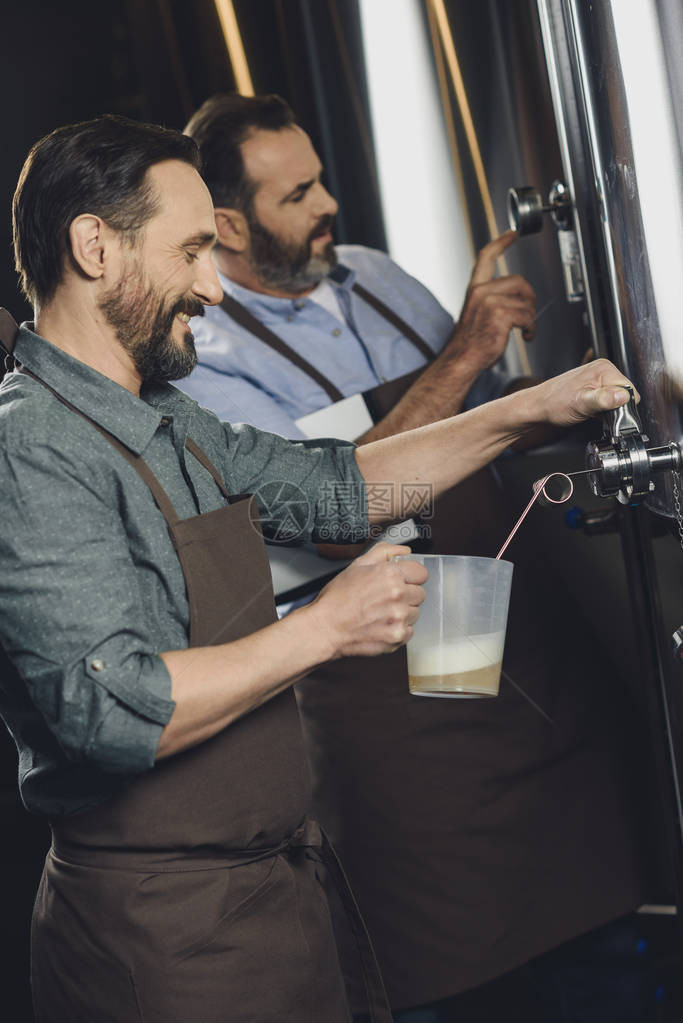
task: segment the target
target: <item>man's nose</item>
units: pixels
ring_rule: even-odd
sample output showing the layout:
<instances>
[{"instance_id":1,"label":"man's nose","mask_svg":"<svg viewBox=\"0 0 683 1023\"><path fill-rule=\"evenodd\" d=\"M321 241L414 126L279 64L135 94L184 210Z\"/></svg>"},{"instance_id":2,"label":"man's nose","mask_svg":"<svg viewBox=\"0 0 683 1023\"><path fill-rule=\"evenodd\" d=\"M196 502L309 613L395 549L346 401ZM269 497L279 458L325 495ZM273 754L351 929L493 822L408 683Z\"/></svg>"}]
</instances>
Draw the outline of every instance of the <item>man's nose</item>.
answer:
<instances>
[{"instance_id":1,"label":"man's nose","mask_svg":"<svg viewBox=\"0 0 683 1023\"><path fill-rule=\"evenodd\" d=\"M329 215L334 217L338 211L338 203L322 184L320 184L317 196L316 211L317 216Z\"/></svg>"},{"instance_id":2,"label":"man's nose","mask_svg":"<svg viewBox=\"0 0 683 1023\"><path fill-rule=\"evenodd\" d=\"M218 279L216 268L209 254L198 260L198 267L200 271L195 280L193 287L193 291L202 302L207 305L214 305L219 303L223 296L223 290Z\"/></svg>"}]
</instances>

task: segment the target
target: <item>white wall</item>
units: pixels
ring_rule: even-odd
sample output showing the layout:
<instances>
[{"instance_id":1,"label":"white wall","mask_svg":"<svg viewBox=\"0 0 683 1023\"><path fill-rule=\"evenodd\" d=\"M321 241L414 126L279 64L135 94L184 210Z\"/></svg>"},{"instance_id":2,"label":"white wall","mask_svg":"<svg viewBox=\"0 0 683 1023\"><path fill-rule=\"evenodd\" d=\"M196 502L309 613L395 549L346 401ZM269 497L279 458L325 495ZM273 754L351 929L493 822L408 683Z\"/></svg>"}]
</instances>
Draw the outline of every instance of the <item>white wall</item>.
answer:
<instances>
[{"instance_id":1,"label":"white wall","mask_svg":"<svg viewBox=\"0 0 683 1023\"><path fill-rule=\"evenodd\" d=\"M639 197L661 336L668 367L683 385L683 331L681 327L681 291L683 287L683 205L682 160L675 127L655 0L612 0L612 10L627 101Z\"/></svg>"},{"instance_id":2,"label":"white wall","mask_svg":"<svg viewBox=\"0 0 683 1023\"><path fill-rule=\"evenodd\" d=\"M389 253L403 268L424 283L453 315L458 316L473 260L462 204L451 160L428 33L420 11L419 0L360 0L360 8L374 141Z\"/></svg>"}]
</instances>

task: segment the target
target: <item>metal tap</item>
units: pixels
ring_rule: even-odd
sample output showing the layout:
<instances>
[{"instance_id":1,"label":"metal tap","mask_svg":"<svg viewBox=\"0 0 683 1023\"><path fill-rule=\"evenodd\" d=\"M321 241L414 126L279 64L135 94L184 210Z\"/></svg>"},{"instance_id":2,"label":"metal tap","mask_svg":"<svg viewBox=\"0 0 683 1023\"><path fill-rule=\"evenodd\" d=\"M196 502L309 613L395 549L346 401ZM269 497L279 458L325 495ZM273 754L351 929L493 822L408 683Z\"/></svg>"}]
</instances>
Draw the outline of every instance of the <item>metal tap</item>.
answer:
<instances>
[{"instance_id":1,"label":"metal tap","mask_svg":"<svg viewBox=\"0 0 683 1023\"><path fill-rule=\"evenodd\" d=\"M647 448L650 439L644 434L636 406L633 388L627 386L630 396L627 404L604 414L604 431L600 441L588 443L586 450L586 466L589 470L588 479L591 489L597 497L615 497L623 504L629 504L635 498L645 496L655 489L655 475L669 470L680 471L683 459L680 447L674 442L656 448Z\"/></svg>"},{"instance_id":2,"label":"metal tap","mask_svg":"<svg viewBox=\"0 0 683 1023\"><path fill-rule=\"evenodd\" d=\"M543 228L544 220L543 215L549 213L558 230L558 240L566 293L568 301L573 302L581 301L585 293L582 265L577 236L574 227L573 203L566 185L561 180L555 180L551 187L548 198L548 203L544 204L540 191L534 187L524 186L509 189L507 195L507 209L509 225L521 235L527 235L539 232Z\"/></svg>"},{"instance_id":3,"label":"metal tap","mask_svg":"<svg viewBox=\"0 0 683 1023\"><path fill-rule=\"evenodd\" d=\"M551 188L547 204L543 203L540 191L534 187L524 186L509 189L507 195L507 208L509 225L521 235L536 233L543 228L543 213L550 213L559 230L571 230L573 217L571 199L567 189L563 182L555 180Z\"/></svg>"}]
</instances>

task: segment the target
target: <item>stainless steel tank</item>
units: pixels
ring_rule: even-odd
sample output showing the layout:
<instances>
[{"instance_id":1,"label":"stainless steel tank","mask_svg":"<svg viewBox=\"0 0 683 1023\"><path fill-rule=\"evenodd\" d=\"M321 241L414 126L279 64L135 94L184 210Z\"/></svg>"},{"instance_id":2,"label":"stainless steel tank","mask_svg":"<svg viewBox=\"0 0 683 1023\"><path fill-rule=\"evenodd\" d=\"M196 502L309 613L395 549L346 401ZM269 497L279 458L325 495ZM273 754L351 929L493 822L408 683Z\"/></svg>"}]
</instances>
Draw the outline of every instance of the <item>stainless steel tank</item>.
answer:
<instances>
[{"instance_id":1,"label":"stainless steel tank","mask_svg":"<svg viewBox=\"0 0 683 1023\"><path fill-rule=\"evenodd\" d=\"M651 851L662 853L659 876L653 883L653 902L678 903L683 875L683 703L681 692L683 677L683 560L675 490L682 485L673 472L683 440L683 336L678 308L683 287L683 176L680 163L683 132L683 11L679 0L499 0L446 0L445 7L471 115L470 131L466 127L462 101L452 83L441 91L456 123L457 146L474 241L480 248L492 234L480 180L473 169L472 136L476 137L498 229L505 229L509 215L531 228L508 253L508 272L522 272L537 290L539 314L536 339L526 348L532 372L543 377L577 365L587 348L612 359L633 381L641 394L639 450L658 448L662 459L631 502L628 487L618 488L625 503L595 495L617 492L615 488L578 486L571 511L576 530L568 530L558 510L537 514L527 534L523 526L512 557L538 558L563 592L571 594L578 613L566 619L567 636L576 636L587 616L595 638L614 658L616 677L642 710L640 748L633 754L652 775L645 786L658 807ZM583 469L585 439L565 443L500 465L505 488L522 510L533 480L550 471ZM636 419L626 417L618 426L636 432ZM615 701L615 727L619 727L619 707Z\"/></svg>"},{"instance_id":2,"label":"stainless steel tank","mask_svg":"<svg viewBox=\"0 0 683 1023\"><path fill-rule=\"evenodd\" d=\"M680 78L671 77L678 67L672 55L683 48L683 17L673 18L674 5L648 0L608 0L597 5L586 0L539 0L538 6L565 178L574 201L576 228L586 284L586 299L596 350L611 357L634 380L642 396L641 417L650 445L683 444L683 331L677 306L683 275L683 171L676 113L680 114ZM667 471L660 476L646 504L659 514L675 518L673 475Z\"/></svg>"}]
</instances>

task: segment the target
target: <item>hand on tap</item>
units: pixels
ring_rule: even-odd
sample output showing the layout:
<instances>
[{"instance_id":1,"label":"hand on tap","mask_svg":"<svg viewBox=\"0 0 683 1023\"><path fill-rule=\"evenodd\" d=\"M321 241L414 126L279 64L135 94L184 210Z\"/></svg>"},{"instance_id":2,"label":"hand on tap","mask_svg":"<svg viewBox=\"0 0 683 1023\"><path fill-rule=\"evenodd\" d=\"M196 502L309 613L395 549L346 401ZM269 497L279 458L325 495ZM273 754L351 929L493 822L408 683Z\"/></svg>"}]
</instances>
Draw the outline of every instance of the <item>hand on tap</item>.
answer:
<instances>
[{"instance_id":1,"label":"hand on tap","mask_svg":"<svg viewBox=\"0 0 683 1023\"><path fill-rule=\"evenodd\" d=\"M601 358L582 365L518 394L521 399L525 396L533 403L530 407L537 422L544 422L558 426L571 426L602 412L620 407L630 400L629 387L633 389L636 402L640 402L640 396L634 385L608 360Z\"/></svg>"}]
</instances>

